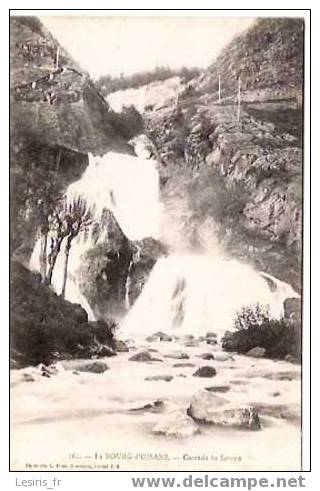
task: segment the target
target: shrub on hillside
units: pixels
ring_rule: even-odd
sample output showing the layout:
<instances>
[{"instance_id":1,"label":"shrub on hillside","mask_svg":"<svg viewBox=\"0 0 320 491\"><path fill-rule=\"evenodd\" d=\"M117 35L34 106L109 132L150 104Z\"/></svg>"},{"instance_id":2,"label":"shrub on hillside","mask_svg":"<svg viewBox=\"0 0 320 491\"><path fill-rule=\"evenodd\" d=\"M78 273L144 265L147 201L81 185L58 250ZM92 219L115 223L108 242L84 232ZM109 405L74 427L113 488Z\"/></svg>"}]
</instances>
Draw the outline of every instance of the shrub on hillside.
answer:
<instances>
[{"instance_id":1,"label":"shrub on hillside","mask_svg":"<svg viewBox=\"0 0 320 491\"><path fill-rule=\"evenodd\" d=\"M300 325L285 318L277 319L272 318L268 308L264 308L258 304L253 307L244 307L241 311L237 313L234 323L235 330L233 332L227 331L222 339L222 346L224 350L236 352L243 354L258 346L266 349L266 356L272 358L281 359L290 354L296 358L301 358L301 342Z\"/></svg>"},{"instance_id":2,"label":"shrub on hillside","mask_svg":"<svg viewBox=\"0 0 320 491\"><path fill-rule=\"evenodd\" d=\"M118 113L110 110L108 113L108 116L113 126L120 135L127 140L129 140L133 138L137 135L143 132L144 126L143 119L141 115L136 108L132 105L126 106Z\"/></svg>"}]
</instances>

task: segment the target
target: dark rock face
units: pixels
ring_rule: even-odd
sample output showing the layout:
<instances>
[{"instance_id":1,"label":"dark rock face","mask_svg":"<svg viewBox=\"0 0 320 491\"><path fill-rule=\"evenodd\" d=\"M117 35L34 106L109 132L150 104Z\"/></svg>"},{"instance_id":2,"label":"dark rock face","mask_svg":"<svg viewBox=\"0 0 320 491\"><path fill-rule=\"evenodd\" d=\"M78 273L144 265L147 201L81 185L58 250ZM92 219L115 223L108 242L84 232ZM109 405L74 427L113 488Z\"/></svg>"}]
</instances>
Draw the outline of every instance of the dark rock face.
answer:
<instances>
[{"instance_id":1,"label":"dark rock face","mask_svg":"<svg viewBox=\"0 0 320 491\"><path fill-rule=\"evenodd\" d=\"M40 276L29 271L19 263L12 261L10 280L10 322L11 358L16 366L37 365L42 362L47 365L58 359L74 357L79 358L95 356L104 356L105 351L111 344L113 335L112 328L106 323L101 323L94 325L88 322L87 314L81 306L69 302L56 295L50 288L42 284Z\"/></svg>"},{"instance_id":2,"label":"dark rock face","mask_svg":"<svg viewBox=\"0 0 320 491\"><path fill-rule=\"evenodd\" d=\"M121 150L126 148L125 139L121 137L116 124L116 116L109 109L108 105L96 89L89 78L36 18L11 17L10 21L11 25L11 61L13 125L27 123L25 128L32 139L42 141L44 145L63 147L81 153L98 152L104 153L111 148ZM57 60L57 52L59 48L59 60Z\"/></svg>"},{"instance_id":3,"label":"dark rock face","mask_svg":"<svg viewBox=\"0 0 320 491\"><path fill-rule=\"evenodd\" d=\"M101 221L93 231L93 247L88 250L82 257L81 266L78 272L78 280L80 291L88 301L95 314L98 318L104 318L110 315L121 315L125 310L125 287L132 254L129 241L123 233L111 211L105 209Z\"/></svg>"},{"instance_id":4,"label":"dark rock face","mask_svg":"<svg viewBox=\"0 0 320 491\"><path fill-rule=\"evenodd\" d=\"M156 239L148 238L135 242L130 242L125 236L112 212L106 209L103 213L100 223L95 225L93 232L93 245L82 257L81 266L78 272L78 280L80 291L88 301L97 318L106 318L106 316L123 316L140 293L158 257L163 254L164 249Z\"/></svg>"},{"instance_id":5,"label":"dark rock face","mask_svg":"<svg viewBox=\"0 0 320 491\"><path fill-rule=\"evenodd\" d=\"M159 258L167 254L166 248L158 241L150 236L140 241L131 242L132 256L132 261L130 267L128 281L128 293L130 306L131 306L140 294L145 284L154 265Z\"/></svg>"}]
</instances>

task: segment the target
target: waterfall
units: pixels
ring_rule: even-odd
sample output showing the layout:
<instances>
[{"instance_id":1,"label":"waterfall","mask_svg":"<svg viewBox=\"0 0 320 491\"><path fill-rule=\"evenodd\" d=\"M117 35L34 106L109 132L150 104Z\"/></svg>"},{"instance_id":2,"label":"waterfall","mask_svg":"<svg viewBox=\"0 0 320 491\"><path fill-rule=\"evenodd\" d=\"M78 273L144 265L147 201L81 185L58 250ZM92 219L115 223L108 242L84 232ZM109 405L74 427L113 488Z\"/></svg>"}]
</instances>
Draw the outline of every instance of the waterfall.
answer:
<instances>
[{"instance_id":1,"label":"waterfall","mask_svg":"<svg viewBox=\"0 0 320 491\"><path fill-rule=\"evenodd\" d=\"M235 315L243 306L259 304L269 306L271 316L278 319L283 316L283 303L286 298L299 297L290 286L268 275L269 280L273 280L277 287L273 292L263 275L247 265L243 264L238 261L212 255L180 254L175 254L168 257L159 259L150 275L148 280L142 292L122 323L121 330L123 334L144 336L159 330L172 334L192 334L203 335L210 331L214 331L219 335L232 328Z\"/></svg>"},{"instance_id":2,"label":"waterfall","mask_svg":"<svg viewBox=\"0 0 320 491\"><path fill-rule=\"evenodd\" d=\"M131 307L129 294L131 283L130 274L135 261L139 261L141 250L138 246L130 264L125 285L125 302L128 312L121 324L120 329L126 335L143 335L162 330L169 333L204 334L208 331L215 331L221 334L232 327L234 317L241 307L255 304L268 305L272 316L279 319L283 314L283 305L286 298L298 297L291 286L265 273L256 271L251 267L236 260L226 258L218 247L212 247L209 254L196 254L192 251L180 251L173 247L174 253L157 261L140 295ZM66 193L67 199L82 195L94 212L96 221L100 222L103 210L110 209L127 238L133 241L149 237L160 239L166 236L167 246L170 238L170 229L159 197L159 178L156 162L144 148L137 145L137 157L111 152L101 157L95 157L89 154L89 165L80 179L69 186ZM90 319L95 319L91 307L79 290L77 275L81 262L81 256L97 244L106 242L106 230L97 237L92 233L81 235L74 240L70 252L66 299L81 304L87 311ZM61 292L63 275L64 253L63 243L55 267L52 284L57 293ZM38 241L33 252L30 264L31 269L41 270L39 262L41 243ZM206 229L201 236L207 241Z\"/></svg>"},{"instance_id":3,"label":"waterfall","mask_svg":"<svg viewBox=\"0 0 320 491\"><path fill-rule=\"evenodd\" d=\"M160 218L162 211L159 198L159 179L155 160L145 158L140 151L137 157L125 154L110 152L100 157L95 157L89 153L89 165L80 179L69 186L66 192L66 198L70 203L74 197L82 196L94 213L94 220L99 223L104 209L110 209L129 240L141 240L146 237L158 237ZM105 242L107 231L103 231L97 239L92 233L86 234L82 233L74 240L70 251L66 292L65 298L72 302L81 304L87 312L90 319L94 320L93 312L88 302L80 292L77 280L77 275L81 262L81 256L97 244ZM52 280L52 284L56 292L60 295L62 287L65 243L64 240L55 266ZM41 242L39 238L34 248L29 265L31 270L41 271L39 262ZM47 246L47 252L50 253L50 235ZM138 248L137 254L141 254Z\"/></svg>"},{"instance_id":4,"label":"waterfall","mask_svg":"<svg viewBox=\"0 0 320 491\"><path fill-rule=\"evenodd\" d=\"M130 274L132 267L133 261L131 260L129 265L128 272L125 285L125 306L128 311L130 307L130 296L129 298L130 291L130 287L131 283Z\"/></svg>"}]
</instances>

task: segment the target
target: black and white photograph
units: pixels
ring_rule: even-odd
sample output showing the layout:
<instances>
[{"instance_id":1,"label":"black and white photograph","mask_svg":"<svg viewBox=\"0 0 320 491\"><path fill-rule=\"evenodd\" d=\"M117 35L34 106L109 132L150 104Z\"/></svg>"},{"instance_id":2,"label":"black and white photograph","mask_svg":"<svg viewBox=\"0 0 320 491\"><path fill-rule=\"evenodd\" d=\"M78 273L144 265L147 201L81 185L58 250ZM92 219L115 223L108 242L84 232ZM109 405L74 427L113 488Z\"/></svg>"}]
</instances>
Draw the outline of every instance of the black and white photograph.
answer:
<instances>
[{"instance_id":1,"label":"black and white photograph","mask_svg":"<svg viewBox=\"0 0 320 491\"><path fill-rule=\"evenodd\" d=\"M302 338L309 326L302 323L303 277L303 200L304 138L306 19L298 14L278 15L224 15L175 12L171 15L124 15L72 13L52 10L39 15L31 10L28 15L10 14L10 465L12 471L302 471L302 372L308 368L303 361Z\"/></svg>"}]
</instances>

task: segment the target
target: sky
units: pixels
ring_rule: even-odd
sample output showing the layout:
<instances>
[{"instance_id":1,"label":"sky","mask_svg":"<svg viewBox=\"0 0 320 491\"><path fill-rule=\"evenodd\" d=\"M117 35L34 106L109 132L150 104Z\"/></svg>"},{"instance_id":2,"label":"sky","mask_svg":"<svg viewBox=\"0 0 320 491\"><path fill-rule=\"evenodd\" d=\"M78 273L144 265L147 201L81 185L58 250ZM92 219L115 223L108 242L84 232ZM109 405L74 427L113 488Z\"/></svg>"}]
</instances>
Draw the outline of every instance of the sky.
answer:
<instances>
[{"instance_id":1,"label":"sky","mask_svg":"<svg viewBox=\"0 0 320 491\"><path fill-rule=\"evenodd\" d=\"M115 76L121 74L127 75L142 71L151 70L158 66L168 66L172 68L178 68L183 66L203 68L211 64L223 47L235 36L252 24L254 18L240 17L236 18L228 17L112 17L102 16L96 17L74 16L70 17L58 16L48 16L39 18L60 43L79 64L95 79L103 75L110 75Z\"/></svg>"}]
</instances>

